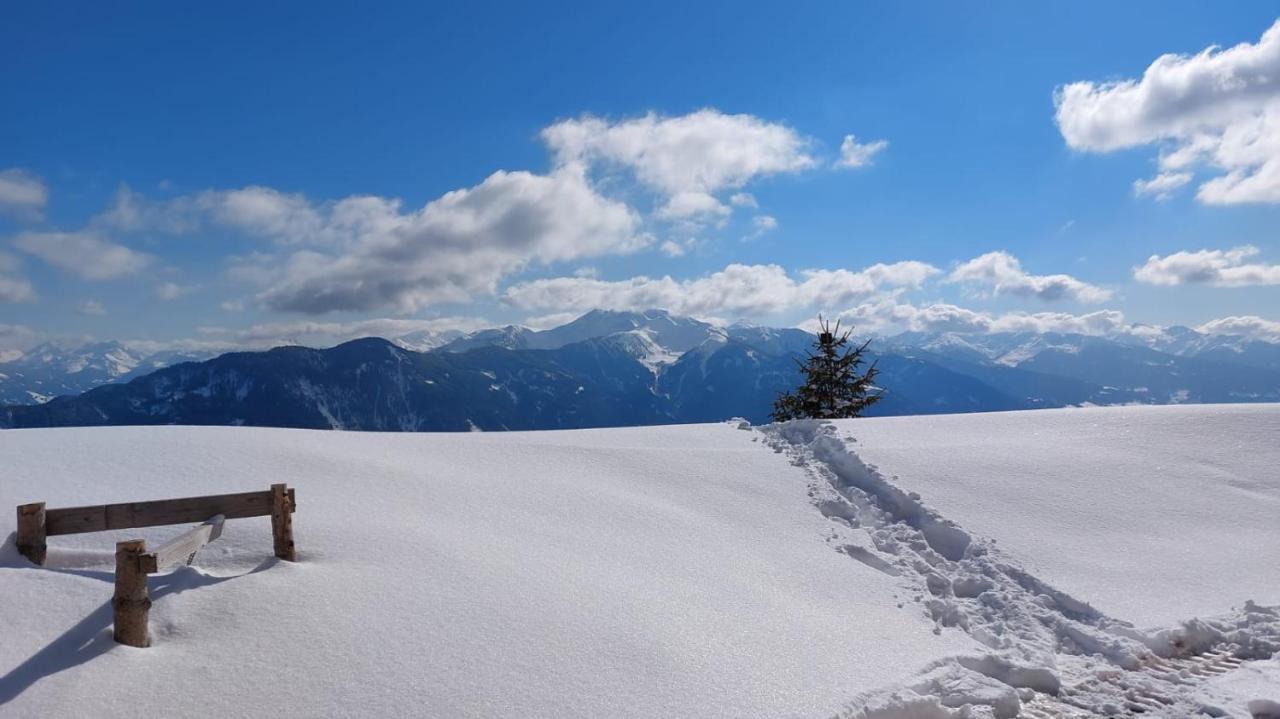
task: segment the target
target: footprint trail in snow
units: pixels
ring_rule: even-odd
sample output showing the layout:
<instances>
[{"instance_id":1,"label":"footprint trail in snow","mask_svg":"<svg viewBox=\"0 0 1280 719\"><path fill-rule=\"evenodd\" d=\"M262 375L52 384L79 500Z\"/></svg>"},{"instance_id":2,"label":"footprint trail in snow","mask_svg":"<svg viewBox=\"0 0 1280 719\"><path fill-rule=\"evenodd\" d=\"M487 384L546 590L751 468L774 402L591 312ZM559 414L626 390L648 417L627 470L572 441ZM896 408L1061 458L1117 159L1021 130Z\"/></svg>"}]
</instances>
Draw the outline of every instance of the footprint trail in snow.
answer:
<instances>
[{"instance_id":1,"label":"footprint trail in snow","mask_svg":"<svg viewBox=\"0 0 1280 719\"><path fill-rule=\"evenodd\" d=\"M766 443L815 477L809 491L817 508L833 521L827 542L853 559L900 581L903 609L919 608L935 625L935 632L965 631L989 651L937 660L907 685L860 694L839 716L843 719L917 719L1134 716L1169 717L1231 716L1280 718L1280 705L1266 698L1243 699L1255 687L1279 686L1280 609L1247 603L1233 613L1212 619L1193 619L1160 631L1142 631L1046 584L1020 568L990 542L972 535L925 506L917 495L902 490L851 451L835 426L817 421L797 421L757 428Z\"/></svg>"}]
</instances>

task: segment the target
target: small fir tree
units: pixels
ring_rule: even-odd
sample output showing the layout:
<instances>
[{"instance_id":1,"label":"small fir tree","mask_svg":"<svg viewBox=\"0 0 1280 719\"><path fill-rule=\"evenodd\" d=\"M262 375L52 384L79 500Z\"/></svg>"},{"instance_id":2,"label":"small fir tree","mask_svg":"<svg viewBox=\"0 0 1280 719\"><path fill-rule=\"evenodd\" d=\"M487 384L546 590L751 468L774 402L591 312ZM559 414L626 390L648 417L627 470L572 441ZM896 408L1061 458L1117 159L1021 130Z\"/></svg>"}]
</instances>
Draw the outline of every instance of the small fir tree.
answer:
<instances>
[{"instance_id":1,"label":"small fir tree","mask_svg":"<svg viewBox=\"0 0 1280 719\"><path fill-rule=\"evenodd\" d=\"M878 371L874 362L862 373L858 373L870 340L858 346L849 345L850 329L841 334L838 321L833 331L829 322L819 317L820 332L814 344L814 349L803 362L796 360L805 381L793 392L785 392L776 399L771 416L773 422L802 418L833 419L857 417L863 411L882 398L883 391L872 392Z\"/></svg>"}]
</instances>

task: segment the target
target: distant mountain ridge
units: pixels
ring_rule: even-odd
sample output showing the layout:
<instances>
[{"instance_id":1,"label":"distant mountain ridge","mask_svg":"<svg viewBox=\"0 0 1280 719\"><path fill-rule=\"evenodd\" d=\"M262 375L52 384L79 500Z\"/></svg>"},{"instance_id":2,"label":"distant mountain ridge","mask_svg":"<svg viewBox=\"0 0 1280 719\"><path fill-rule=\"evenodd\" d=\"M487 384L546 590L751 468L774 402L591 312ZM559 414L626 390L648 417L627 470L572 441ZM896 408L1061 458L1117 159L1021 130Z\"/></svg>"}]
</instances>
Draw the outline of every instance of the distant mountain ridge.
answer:
<instances>
[{"instance_id":1,"label":"distant mountain ridge","mask_svg":"<svg viewBox=\"0 0 1280 719\"><path fill-rule=\"evenodd\" d=\"M44 347L15 362L0 364L0 372L54 391L89 385L83 394L58 398L22 397L0 408L0 427L61 426L79 424L237 424L397 431L538 429L713 421L735 416L766 422L774 396L798 383L796 361L814 339L808 332L738 323L725 327L656 310L640 313L592 311L561 327L540 331L512 326L468 334L420 332L388 340L368 338L325 349L283 347L264 352L235 352L211 359L135 352L118 343L99 343L72 349ZM991 334L905 333L872 343L886 395L873 415L1007 410L1094 404L1280 401L1280 345L1173 328L1109 337L1048 333Z\"/></svg>"},{"instance_id":2,"label":"distant mountain ridge","mask_svg":"<svg viewBox=\"0 0 1280 719\"><path fill-rule=\"evenodd\" d=\"M0 364L0 405L41 403L62 395L75 395L104 384L125 381L182 361L208 359L209 354L172 350L144 352L115 341L105 341L68 346L51 342L42 344L28 351L16 360Z\"/></svg>"},{"instance_id":3,"label":"distant mountain ridge","mask_svg":"<svg viewBox=\"0 0 1280 719\"><path fill-rule=\"evenodd\" d=\"M462 352L482 346L499 346L509 349L556 349L576 342L629 332L642 333L668 353L680 354L697 346L709 338L726 336L725 331L711 324L691 318L670 315L667 311L654 309L643 312L629 312L602 310L593 310L564 325L540 331L513 325L479 331L442 345L440 349L451 352Z\"/></svg>"}]
</instances>

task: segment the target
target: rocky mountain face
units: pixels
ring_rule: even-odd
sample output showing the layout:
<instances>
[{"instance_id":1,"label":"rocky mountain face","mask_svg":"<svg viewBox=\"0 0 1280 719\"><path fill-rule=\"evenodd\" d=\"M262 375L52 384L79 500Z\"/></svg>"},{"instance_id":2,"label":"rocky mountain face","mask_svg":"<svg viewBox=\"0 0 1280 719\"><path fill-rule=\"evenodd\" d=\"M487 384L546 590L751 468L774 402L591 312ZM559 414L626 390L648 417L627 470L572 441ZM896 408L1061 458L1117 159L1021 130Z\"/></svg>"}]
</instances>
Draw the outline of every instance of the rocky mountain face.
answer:
<instances>
[{"instance_id":1,"label":"rocky mountain face","mask_svg":"<svg viewBox=\"0 0 1280 719\"><path fill-rule=\"evenodd\" d=\"M511 327L451 337L440 335L358 340L328 349L284 347L264 352L237 352L199 362L176 355L140 356L113 342L72 349L41 348L0 367L57 394L70 394L86 384L93 389L36 404L26 396L0 410L0 427L118 424L217 424L406 431L541 429L715 421L737 416L764 423L776 395L799 382L796 360L813 341L807 331L740 324L722 327L657 311L638 313L597 311L545 332ZM872 344L885 396L871 414L888 415L1010 410L1090 404L1280 401L1280 373L1274 344L1173 329L1107 338L1078 335L1018 333L1000 335L904 334Z\"/></svg>"}]
</instances>

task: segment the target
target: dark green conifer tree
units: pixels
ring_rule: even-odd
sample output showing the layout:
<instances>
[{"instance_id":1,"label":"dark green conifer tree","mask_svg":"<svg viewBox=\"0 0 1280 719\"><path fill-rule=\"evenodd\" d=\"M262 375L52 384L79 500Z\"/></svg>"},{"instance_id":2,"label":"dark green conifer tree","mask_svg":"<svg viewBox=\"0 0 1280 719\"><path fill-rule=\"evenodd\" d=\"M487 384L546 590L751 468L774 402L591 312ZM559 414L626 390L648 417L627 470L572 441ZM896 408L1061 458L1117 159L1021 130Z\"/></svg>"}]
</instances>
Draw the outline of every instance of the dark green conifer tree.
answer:
<instances>
[{"instance_id":1,"label":"dark green conifer tree","mask_svg":"<svg viewBox=\"0 0 1280 719\"><path fill-rule=\"evenodd\" d=\"M814 343L814 349L804 361L797 361L804 379L802 385L794 391L781 394L775 402L771 416L774 422L802 418L832 419L856 417L863 411L882 398L884 392L873 384L878 372L874 362L863 372L859 373L870 339L859 346L849 345L850 329L841 334L839 321L833 330L829 322L819 317L820 332Z\"/></svg>"}]
</instances>

